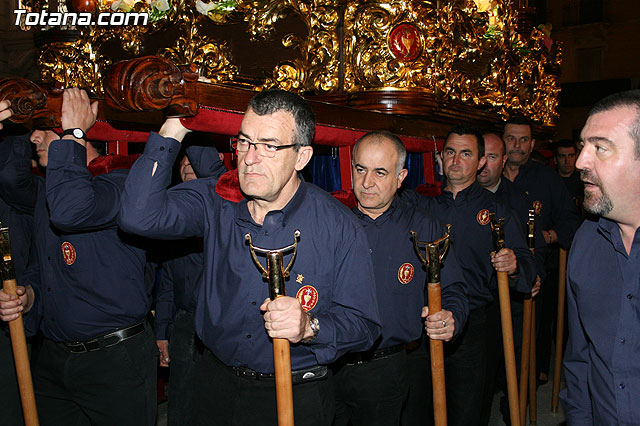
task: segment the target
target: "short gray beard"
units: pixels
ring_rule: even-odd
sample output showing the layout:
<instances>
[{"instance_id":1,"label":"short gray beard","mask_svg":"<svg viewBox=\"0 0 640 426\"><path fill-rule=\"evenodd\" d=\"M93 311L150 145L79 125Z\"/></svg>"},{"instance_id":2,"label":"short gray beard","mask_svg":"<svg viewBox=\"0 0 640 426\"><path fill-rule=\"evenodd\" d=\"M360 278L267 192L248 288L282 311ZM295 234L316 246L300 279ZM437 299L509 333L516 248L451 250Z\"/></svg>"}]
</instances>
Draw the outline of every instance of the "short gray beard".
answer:
<instances>
[{"instance_id":1,"label":"short gray beard","mask_svg":"<svg viewBox=\"0 0 640 426\"><path fill-rule=\"evenodd\" d=\"M586 178L600 189L602 195L598 195L588 192L585 188L584 195L585 195L583 205L587 212L604 217L611 212L614 206L610 198L603 188L599 179L588 170L581 170L580 175L583 180Z\"/></svg>"}]
</instances>

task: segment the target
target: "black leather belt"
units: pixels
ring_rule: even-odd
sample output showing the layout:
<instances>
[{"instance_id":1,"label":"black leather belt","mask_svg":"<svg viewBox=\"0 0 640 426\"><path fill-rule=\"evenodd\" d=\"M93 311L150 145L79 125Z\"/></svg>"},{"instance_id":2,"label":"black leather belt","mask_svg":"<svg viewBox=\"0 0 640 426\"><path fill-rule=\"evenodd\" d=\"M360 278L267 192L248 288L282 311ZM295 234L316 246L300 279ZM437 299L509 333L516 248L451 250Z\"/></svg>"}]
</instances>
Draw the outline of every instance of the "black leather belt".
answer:
<instances>
[{"instance_id":1,"label":"black leather belt","mask_svg":"<svg viewBox=\"0 0 640 426\"><path fill-rule=\"evenodd\" d=\"M405 344L400 344L386 348L380 349L375 351L371 351L351 353L346 354L341 360L347 364L360 364L389 357L390 356L401 352L405 350Z\"/></svg>"},{"instance_id":2,"label":"black leather belt","mask_svg":"<svg viewBox=\"0 0 640 426\"><path fill-rule=\"evenodd\" d=\"M137 335L143 332L145 327L143 322L107 334L87 341L61 342L72 353L82 353L94 351L113 346L121 342Z\"/></svg>"},{"instance_id":3,"label":"black leather belt","mask_svg":"<svg viewBox=\"0 0 640 426\"><path fill-rule=\"evenodd\" d=\"M310 368L292 371L292 383L295 384L303 382L321 379L327 376L328 368L325 366L315 366ZM249 379L264 380L275 380L275 374L271 373L260 373L247 367L244 367L230 367L236 376Z\"/></svg>"}]
</instances>

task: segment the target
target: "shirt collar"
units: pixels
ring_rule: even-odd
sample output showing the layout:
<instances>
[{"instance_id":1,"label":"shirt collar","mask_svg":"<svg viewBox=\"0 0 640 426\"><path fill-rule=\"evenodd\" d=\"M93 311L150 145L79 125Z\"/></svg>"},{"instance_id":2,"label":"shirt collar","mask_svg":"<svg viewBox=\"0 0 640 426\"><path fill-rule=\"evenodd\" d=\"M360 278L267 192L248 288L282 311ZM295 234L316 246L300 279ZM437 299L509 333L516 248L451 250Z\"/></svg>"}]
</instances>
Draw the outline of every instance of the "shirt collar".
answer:
<instances>
[{"instance_id":1,"label":"shirt collar","mask_svg":"<svg viewBox=\"0 0 640 426\"><path fill-rule=\"evenodd\" d=\"M393 215L399 203L399 198L396 193L388 209L375 219L373 219L365 213L360 210L357 205L352 209L358 218L367 222L374 223L382 223L386 222L389 218L393 217Z\"/></svg>"},{"instance_id":2,"label":"shirt collar","mask_svg":"<svg viewBox=\"0 0 640 426\"><path fill-rule=\"evenodd\" d=\"M476 180L466 188L458 192L455 199L456 202L474 198L481 194L485 190ZM447 190L443 190L443 194L452 199L453 199L453 193Z\"/></svg>"},{"instance_id":3,"label":"shirt collar","mask_svg":"<svg viewBox=\"0 0 640 426\"><path fill-rule=\"evenodd\" d=\"M298 211L306 196L307 190L307 184L303 178L302 174L298 173L300 183L294 195L285 206L282 210L271 210L266 215L262 226L266 227L271 226L277 223L286 226L286 222ZM244 199L238 204L237 223L240 225L245 225L249 224L255 227L259 227L252 218L248 208L248 199Z\"/></svg>"},{"instance_id":4,"label":"shirt collar","mask_svg":"<svg viewBox=\"0 0 640 426\"><path fill-rule=\"evenodd\" d=\"M598 223L598 232L613 245L616 251L628 257L628 255L624 246L619 226L616 222L600 216ZM637 247L640 243L640 227L635 233L631 253L634 253L634 247L637 251Z\"/></svg>"}]
</instances>

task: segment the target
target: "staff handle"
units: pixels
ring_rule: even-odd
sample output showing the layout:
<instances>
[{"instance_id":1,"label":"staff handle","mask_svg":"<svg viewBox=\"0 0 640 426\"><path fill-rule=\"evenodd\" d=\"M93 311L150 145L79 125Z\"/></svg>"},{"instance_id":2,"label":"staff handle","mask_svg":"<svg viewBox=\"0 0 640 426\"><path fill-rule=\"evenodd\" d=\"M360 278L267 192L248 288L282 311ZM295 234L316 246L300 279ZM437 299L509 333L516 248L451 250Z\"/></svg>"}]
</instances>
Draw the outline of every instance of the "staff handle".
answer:
<instances>
[{"instance_id":1,"label":"staff handle","mask_svg":"<svg viewBox=\"0 0 640 426\"><path fill-rule=\"evenodd\" d=\"M446 392L443 343L442 340L429 339L432 379L434 414L434 418L435 426L447 426ZM441 282L431 282L430 279L427 285L428 305L430 315L442 311L441 296ZM427 247L427 253L430 259L429 268L438 267L437 277L439 278L440 258L437 245L431 245ZM430 276L435 275L430 272Z\"/></svg>"},{"instance_id":2,"label":"staff handle","mask_svg":"<svg viewBox=\"0 0 640 426\"><path fill-rule=\"evenodd\" d=\"M507 272L502 272L496 271L497 275L502 331L503 345L507 383L509 405L511 424L514 426L520 426L519 401L518 394L517 371L516 367L510 299L508 276ZM495 220L495 213L490 213L492 230L494 238L494 247L496 252L505 247L504 240L504 219Z\"/></svg>"},{"instance_id":3,"label":"staff handle","mask_svg":"<svg viewBox=\"0 0 640 426\"><path fill-rule=\"evenodd\" d=\"M558 297L556 333L556 343L553 384L552 401L552 412L557 413L558 411L561 370L564 323L564 317L566 290L566 278L567 252L564 248L560 248L559 253Z\"/></svg>"},{"instance_id":4,"label":"staff handle","mask_svg":"<svg viewBox=\"0 0 640 426\"><path fill-rule=\"evenodd\" d=\"M24 417L25 426L38 426L39 424L34 392L28 353L22 315L17 318L9 322L9 326L15 366ZM3 289L5 293L17 296L16 292L17 284L15 279L3 280Z\"/></svg>"}]
</instances>

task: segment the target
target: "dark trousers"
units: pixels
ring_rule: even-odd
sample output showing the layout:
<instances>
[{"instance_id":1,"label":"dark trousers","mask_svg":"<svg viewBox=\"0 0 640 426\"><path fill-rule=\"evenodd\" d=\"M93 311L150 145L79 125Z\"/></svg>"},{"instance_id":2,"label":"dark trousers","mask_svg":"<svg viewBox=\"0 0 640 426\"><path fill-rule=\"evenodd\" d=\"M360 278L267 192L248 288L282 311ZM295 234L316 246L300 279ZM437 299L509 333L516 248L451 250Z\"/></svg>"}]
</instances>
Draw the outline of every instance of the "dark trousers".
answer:
<instances>
[{"instance_id":1,"label":"dark trousers","mask_svg":"<svg viewBox=\"0 0 640 426\"><path fill-rule=\"evenodd\" d=\"M506 423L509 424L510 416L507 397L508 393L506 378L505 362L500 311L496 294L496 301L487 307L487 359L486 382L482 412L478 425L488 425L491 415L491 411L494 394L500 390L504 394L501 398L501 410ZM524 305L522 296L511 296L511 308L516 366L516 371L519 383L520 366L521 362L523 311Z\"/></svg>"},{"instance_id":2,"label":"dark trousers","mask_svg":"<svg viewBox=\"0 0 640 426\"><path fill-rule=\"evenodd\" d=\"M492 331L487 326L486 308L482 307L471 311L461 335L454 341L445 345L445 371L447 395L448 426L467 426L477 424L482 409L483 393L485 389L487 354L487 333Z\"/></svg>"},{"instance_id":3,"label":"dark trousers","mask_svg":"<svg viewBox=\"0 0 640 426\"><path fill-rule=\"evenodd\" d=\"M167 422L168 426L178 426L191 425L193 421L193 409L195 365L201 351L196 351L196 337L194 325L194 314L179 308L176 313L169 343L169 352L171 360L169 374L168 399Z\"/></svg>"},{"instance_id":4,"label":"dark trousers","mask_svg":"<svg viewBox=\"0 0 640 426\"><path fill-rule=\"evenodd\" d=\"M428 352L429 339L424 335L417 346L408 350L407 355L408 384L409 388L408 395L403 408L401 418L401 426L430 426L434 425L433 399L430 364L430 358ZM447 373L445 370L445 377Z\"/></svg>"},{"instance_id":5,"label":"dark trousers","mask_svg":"<svg viewBox=\"0 0 640 426\"><path fill-rule=\"evenodd\" d=\"M41 426L74 426L79 425L106 426L155 426L157 406L157 363L158 351L151 327L147 324L143 332L114 346L86 353L71 353L65 345L45 338L39 350L34 354L33 377L40 422Z\"/></svg>"},{"instance_id":6,"label":"dark trousers","mask_svg":"<svg viewBox=\"0 0 640 426\"><path fill-rule=\"evenodd\" d=\"M222 364L207 348L196 364L195 395L194 405L195 415L194 425L211 426L276 426L277 422L275 383L274 379L257 379L238 377L231 368ZM294 414L296 426L330 426L334 415L333 375L329 372L324 378L293 384Z\"/></svg>"},{"instance_id":7,"label":"dark trousers","mask_svg":"<svg viewBox=\"0 0 640 426\"><path fill-rule=\"evenodd\" d=\"M461 334L453 341L444 344L447 409L448 426L466 426L478 424L483 402L483 393L485 388L487 340L487 321L485 307L471 311L467 322ZM408 357L410 391L403 413L401 425L406 426L415 426L432 425L434 417L432 400L433 396L431 380L430 357L428 350L428 340L418 348L409 352Z\"/></svg>"},{"instance_id":8,"label":"dark trousers","mask_svg":"<svg viewBox=\"0 0 640 426\"><path fill-rule=\"evenodd\" d=\"M8 330L0 329L0 384L2 404L0 411L0 425L7 426L20 426L24 424L20 398L16 375L10 338Z\"/></svg>"},{"instance_id":9,"label":"dark trousers","mask_svg":"<svg viewBox=\"0 0 640 426\"><path fill-rule=\"evenodd\" d=\"M405 350L387 357L359 364L337 364L334 377L336 400L336 414L334 426L348 426L350 421L353 426L399 426L402 407L408 393L407 359Z\"/></svg>"},{"instance_id":10,"label":"dark trousers","mask_svg":"<svg viewBox=\"0 0 640 426\"><path fill-rule=\"evenodd\" d=\"M536 319L537 325L536 358L536 365L538 373L549 373L551 353L551 349L555 336L558 296L558 268L547 270L547 278L543 283L539 294L536 299Z\"/></svg>"}]
</instances>

